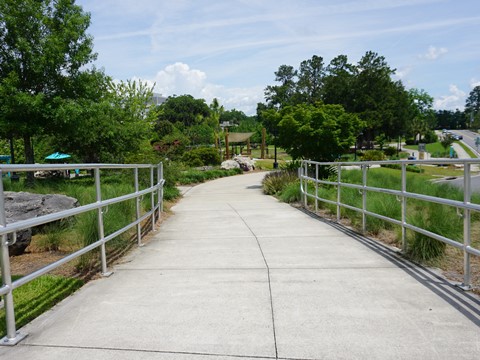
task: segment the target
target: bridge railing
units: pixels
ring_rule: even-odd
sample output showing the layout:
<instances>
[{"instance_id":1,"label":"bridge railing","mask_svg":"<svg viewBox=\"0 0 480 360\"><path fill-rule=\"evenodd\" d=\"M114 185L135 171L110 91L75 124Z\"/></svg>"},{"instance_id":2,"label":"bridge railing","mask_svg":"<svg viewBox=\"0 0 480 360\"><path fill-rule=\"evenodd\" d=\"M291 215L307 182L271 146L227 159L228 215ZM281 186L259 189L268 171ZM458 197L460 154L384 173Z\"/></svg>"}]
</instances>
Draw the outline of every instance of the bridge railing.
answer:
<instances>
[{"instance_id":1,"label":"bridge railing","mask_svg":"<svg viewBox=\"0 0 480 360\"><path fill-rule=\"evenodd\" d=\"M6 336L0 340L0 345L15 345L27 335L17 331L16 327L14 305L12 291L17 288L95 249L100 247L100 258L102 270L102 275L107 276L111 274L107 268L107 257L105 244L130 229L136 227L137 244L142 247L141 223L145 220L151 219L151 225L153 230L162 210L164 181L163 174L163 163L157 165L143 164L78 164L34 165L0 165L0 180L7 174L24 172L47 171L55 171L66 172L72 170L86 170L93 173L94 179L96 198L95 202L67 210L15 222L7 224L5 206L5 201L3 181L0 181L0 233L1 238L0 251L0 261L2 276L2 285L0 289L0 294L4 299L4 306L6 317ZM59 260L12 282L9 254L9 246L15 242L16 232L90 211L97 211L97 226L99 237L96 241L82 248ZM132 170L134 191L125 195L103 200L101 189L101 171L127 169ZM104 214L109 205L126 201L135 199L136 215L134 221L111 234L105 236L104 225ZM150 172L149 187L140 190L139 179L139 169L146 169ZM149 195L151 200L150 209L142 215L141 210L141 201L144 195ZM9 241L9 233L12 240Z\"/></svg>"},{"instance_id":2,"label":"bridge railing","mask_svg":"<svg viewBox=\"0 0 480 360\"><path fill-rule=\"evenodd\" d=\"M459 285L464 289L471 289L471 268L470 255L480 256L480 249L472 247L472 211L480 212L480 204L471 203L472 197L471 170L474 165L480 166L480 159L467 159L463 160L439 159L437 160L410 160L388 161L342 162L325 162L303 161L299 170L300 185L304 206L308 208L308 199L313 198L315 205L315 211L318 211L318 202L322 202L336 206L336 213L337 221L340 221L342 207L361 213L362 217L362 232L367 232L367 216L374 217L401 227L402 252L406 253L407 249L406 229L411 230L447 244L463 251L463 283ZM463 201L437 197L407 191L407 165L458 165L463 166ZM457 209L457 214L463 218L463 241L459 242L455 240L414 225L407 221L407 215L409 210L407 199L414 199L449 206ZM379 166L393 164L401 169L401 186L400 190L388 188L368 186L368 170L375 165ZM401 219L396 219L367 210L367 198L369 192L381 193L396 196L401 205ZM344 188L358 189L362 205L358 207L342 202L342 192ZM361 184L342 182L342 169L355 168L362 170L362 180ZM319 196L319 184L336 187L336 200L326 199ZM325 168L335 169L326 180L320 176Z\"/></svg>"}]
</instances>

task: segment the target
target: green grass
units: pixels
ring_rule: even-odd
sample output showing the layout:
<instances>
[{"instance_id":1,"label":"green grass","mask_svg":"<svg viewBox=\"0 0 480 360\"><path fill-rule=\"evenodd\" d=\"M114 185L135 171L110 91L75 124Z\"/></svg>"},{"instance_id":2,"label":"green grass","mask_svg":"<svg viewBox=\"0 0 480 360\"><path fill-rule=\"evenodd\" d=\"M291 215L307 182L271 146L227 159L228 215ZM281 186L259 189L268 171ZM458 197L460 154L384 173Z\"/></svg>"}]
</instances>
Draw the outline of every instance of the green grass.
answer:
<instances>
[{"instance_id":1,"label":"green grass","mask_svg":"<svg viewBox=\"0 0 480 360\"><path fill-rule=\"evenodd\" d=\"M224 170L222 169L205 170L187 169L189 170L182 171L179 175L177 179L177 183L183 185L199 183L206 181L224 177L231 176L243 173L243 170L239 169Z\"/></svg>"},{"instance_id":2,"label":"green grass","mask_svg":"<svg viewBox=\"0 0 480 360\"><path fill-rule=\"evenodd\" d=\"M426 151L431 154L439 153L440 154L446 154L448 157L449 151L449 149L445 150L439 141L434 143L426 144ZM418 150L418 145L407 145L402 147L404 148L412 150Z\"/></svg>"},{"instance_id":3,"label":"green grass","mask_svg":"<svg viewBox=\"0 0 480 360\"><path fill-rule=\"evenodd\" d=\"M84 284L81 280L49 275L44 275L14 290L13 294L17 329L25 325L39 315L48 310L56 304L71 294ZM3 307L0 311L0 337L6 336L6 327L5 310ZM19 275L12 278L18 280Z\"/></svg>"},{"instance_id":4,"label":"green grass","mask_svg":"<svg viewBox=\"0 0 480 360\"><path fill-rule=\"evenodd\" d=\"M470 157L471 158L477 158L478 156L467 146L463 143L464 142L459 141L455 143L459 144L464 150L465 150Z\"/></svg>"}]
</instances>

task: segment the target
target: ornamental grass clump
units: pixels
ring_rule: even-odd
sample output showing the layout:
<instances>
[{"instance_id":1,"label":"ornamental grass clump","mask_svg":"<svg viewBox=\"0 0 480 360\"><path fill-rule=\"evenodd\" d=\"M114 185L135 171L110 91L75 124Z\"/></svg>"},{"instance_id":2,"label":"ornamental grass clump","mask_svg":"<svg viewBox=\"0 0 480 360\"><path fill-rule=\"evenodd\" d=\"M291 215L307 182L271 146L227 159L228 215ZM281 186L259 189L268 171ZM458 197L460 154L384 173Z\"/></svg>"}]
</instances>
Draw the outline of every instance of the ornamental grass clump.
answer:
<instances>
[{"instance_id":1,"label":"ornamental grass clump","mask_svg":"<svg viewBox=\"0 0 480 360\"><path fill-rule=\"evenodd\" d=\"M284 170L280 170L278 171L272 172L266 175L262 181L263 189L264 193L268 195L276 195L282 192L286 187L292 183L295 183L298 179L296 173L290 171Z\"/></svg>"}]
</instances>

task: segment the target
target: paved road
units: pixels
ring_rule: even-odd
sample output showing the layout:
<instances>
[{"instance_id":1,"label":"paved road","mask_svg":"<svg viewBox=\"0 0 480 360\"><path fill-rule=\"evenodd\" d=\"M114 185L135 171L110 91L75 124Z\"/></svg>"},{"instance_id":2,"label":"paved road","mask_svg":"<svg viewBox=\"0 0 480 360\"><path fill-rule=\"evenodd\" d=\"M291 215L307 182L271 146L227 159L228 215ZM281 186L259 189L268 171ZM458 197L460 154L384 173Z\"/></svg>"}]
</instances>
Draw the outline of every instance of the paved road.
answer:
<instances>
[{"instance_id":1,"label":"paved road","mask_svg":"<svg viewBox=\"0 0 480 360\"><path fill-rule=\"evenodd\" d=\"M440 180L435 182L438 183L447 183L459 188L463 189L464 185L464 180L463 176L458 178L449 180ZM472 192L480 193L480 175L475 175L471 176L471 184Z\"/></svg>"},{"instance_id":2,"label":"paved road","mask_svg":"<svg viewBox=\"0 0 480 360\"><path fill-rule=\"evenodd\" d=\"M476 153L480 158L480 152L475 143L475 139L480 136L480 134L473 132L469 130L455 130L453 132L463 136L463 140L462 141L471 147L475 154Z\"/></svg>"},{"instance_id":3,"label":"paved road","mask_svg":"<svg viewBox=\"0 0 480 360\"><path fill-rule=\"evenodd\" d=\"M90 282L76 293L23 329L30 336L14 348L0 348L0 359L124 360L137 359L145 360L330 359L480 359L480 303L478 299L453 287L430 271L409 265L386 248L351 232L319 220L261 193L260 184L263 174L255 173L215 181L192 188L174 208L174 215L169 217L147 245L134 251L123 263L116 266L111 277Z\"/></svg>"}]
</instances>

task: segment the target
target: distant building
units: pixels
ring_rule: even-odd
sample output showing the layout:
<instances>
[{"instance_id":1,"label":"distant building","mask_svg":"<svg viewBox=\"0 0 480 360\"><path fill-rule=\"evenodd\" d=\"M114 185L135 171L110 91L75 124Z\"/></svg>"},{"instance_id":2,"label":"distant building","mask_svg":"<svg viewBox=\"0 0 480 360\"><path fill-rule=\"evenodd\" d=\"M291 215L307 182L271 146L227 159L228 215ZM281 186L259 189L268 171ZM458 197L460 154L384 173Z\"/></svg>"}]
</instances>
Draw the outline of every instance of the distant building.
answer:
<instances>
[{"instance_id":1,"label":"distant building","mask_svg":"<svg viewBox=\"0 0 480 360\"><path fill-rule=\"evenodd\" d=\"M158 93L153 93L153 96L151 101L150 104L153 105L157 106L163 104L167 99L167 98Z\"/></svg>"}]
</instances>

